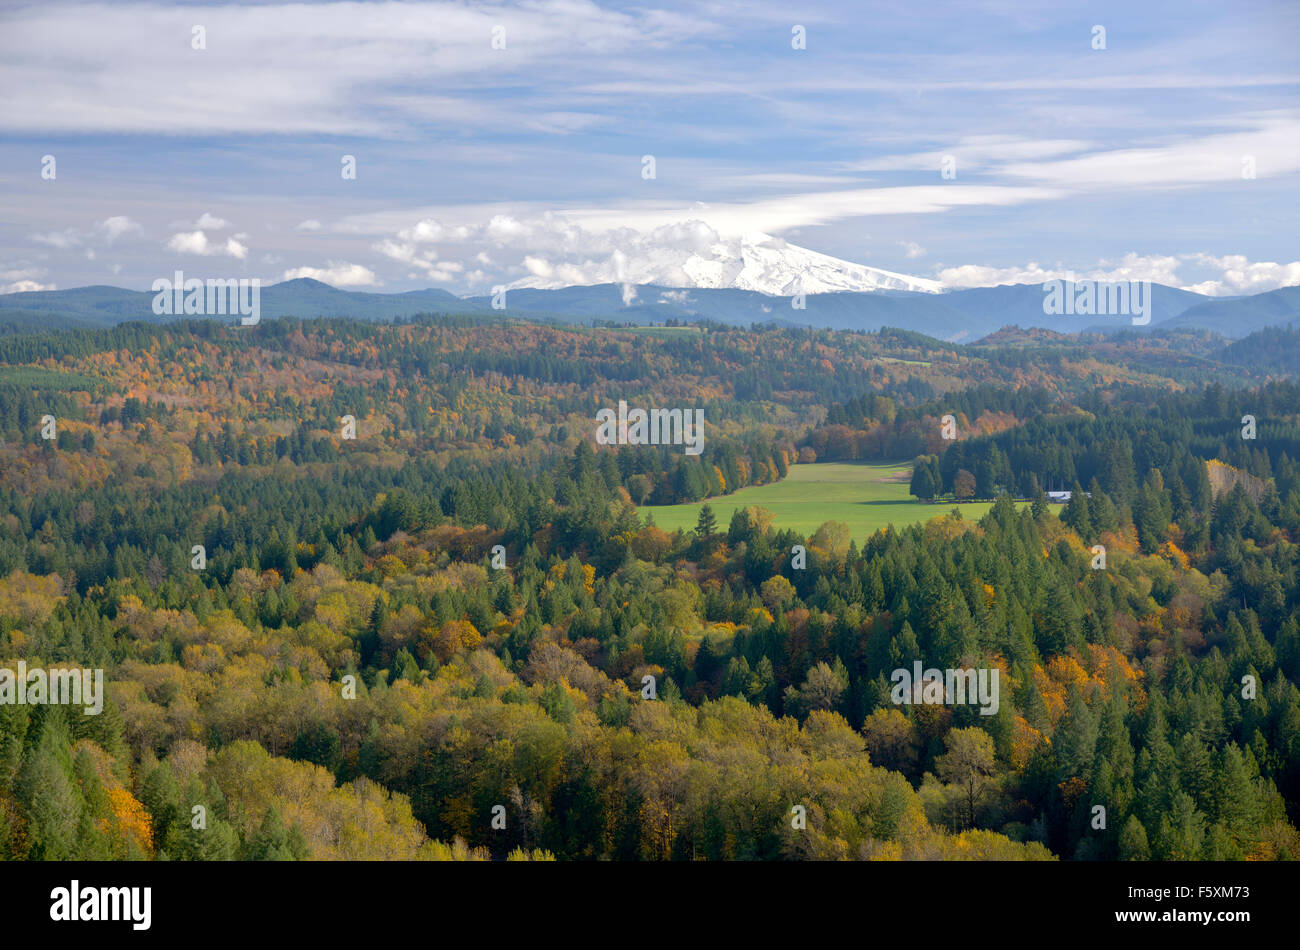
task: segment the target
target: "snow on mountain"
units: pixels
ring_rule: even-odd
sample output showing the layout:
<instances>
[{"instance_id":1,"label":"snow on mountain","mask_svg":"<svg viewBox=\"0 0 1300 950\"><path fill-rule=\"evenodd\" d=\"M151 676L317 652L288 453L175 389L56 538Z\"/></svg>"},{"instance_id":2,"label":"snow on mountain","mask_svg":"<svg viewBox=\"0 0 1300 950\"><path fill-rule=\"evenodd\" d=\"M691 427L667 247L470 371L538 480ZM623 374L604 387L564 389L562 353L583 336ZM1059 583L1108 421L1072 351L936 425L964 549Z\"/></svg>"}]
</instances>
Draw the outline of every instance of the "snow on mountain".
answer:
<instances>
[{"instance_id":1,"label":"snow on mountain","mask_svg":"<svg viewBox=\"0 0 1300 950\"><path fill-rule=\"evenodd\" d=\"M738 240L721 240L702 251L659 247L649 254L623 255L616 251L617 275L611 282L610 268L549 266L511 284L510 288L554 289L591 283L616 282L631 285L653 284L671 287L748 290L775 296L845 292L868 292L880 290L938 293L943 289L939 282L853 263L801 247L761 232L753 232Z\"/></svg>"},{"instance_id":2,"label":"snow on mountain","mask_svg":"<svg viewBox=\"0 0 1300 950\"><path fill-rule=\"evenodd\" d=\"M804 293L865 292L880 290L913 291L939 293L942 288L938 282L896 273L850 262L804 248L756 231L746 235L732 254L721 254L713 260L704 260L693 254L683 267L699 287L727 287L782 296Z\"/></svg>"}]
</instances>

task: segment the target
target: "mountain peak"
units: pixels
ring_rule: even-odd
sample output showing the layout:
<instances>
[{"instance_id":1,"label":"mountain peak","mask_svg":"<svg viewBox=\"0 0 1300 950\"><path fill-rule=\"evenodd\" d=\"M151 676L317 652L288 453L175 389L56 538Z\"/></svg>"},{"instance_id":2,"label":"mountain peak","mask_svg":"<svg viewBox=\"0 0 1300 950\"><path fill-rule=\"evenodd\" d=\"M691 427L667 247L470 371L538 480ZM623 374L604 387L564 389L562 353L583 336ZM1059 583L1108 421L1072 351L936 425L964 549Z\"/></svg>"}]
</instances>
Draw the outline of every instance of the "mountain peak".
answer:
<instances>
[{"instance_id":1,"label":"mountain peak","mask_svg":"<svg viewBox=\"0 0 1300 950\"><path fill-rule=\"evenodd\" d=\"M308 277L300 277L281 281L270 286L277 287L283 289L304 289L336 291L340 289L317 279Z\"/></svg>"},{"instance_id":2,"label":"mountain peak","mask_svg":"<svg viewBox=\"0 0 1300 950\"><path fill-rule=\"evenodd\" d=\"M937 281L901 274L844 260L804 248L764 232L752 231L737 239L720 240L705 249L697 245L695 249L662 247L647 255L620 255L617 276L608 272L612 268L587 266L586 274L575 268L555 269L545 262L531 275L507 285L510 289L521 288L554 290L574 286L592 286L612 282L628 285L648 285L684 289L733 289L751 291L771 296L792 296L797 294L854 293L881 291L903 291L938 294L944 289Z\"/></svg>"},{"instance_id":3,"label":"mountain peak","mask_svg":"<svg viewBox=\"0 0 1300 950\"><path fill-rule=\"evenodd\" d=\"M785 296L801 293L867 292L881 290L939 293L943 288L938 282L862 265L817 252L759 232L745 235L740 244L740 254L743 265L732 287Z\"/></svg>"}]
</instances>

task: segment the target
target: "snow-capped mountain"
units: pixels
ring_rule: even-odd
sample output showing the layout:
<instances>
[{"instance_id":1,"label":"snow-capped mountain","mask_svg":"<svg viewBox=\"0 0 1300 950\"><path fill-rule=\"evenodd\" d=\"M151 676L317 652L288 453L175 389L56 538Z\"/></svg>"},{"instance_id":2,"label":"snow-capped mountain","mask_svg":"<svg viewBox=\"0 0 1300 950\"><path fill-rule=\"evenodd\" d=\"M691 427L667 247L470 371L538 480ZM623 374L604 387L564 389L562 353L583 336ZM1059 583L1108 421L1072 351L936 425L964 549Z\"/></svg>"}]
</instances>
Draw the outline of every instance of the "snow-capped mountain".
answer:
<instances>
[{"instance_id":1,"label":"snow-capped mountain","mask_svg":"<svg viewBox=\"0 0 1300 950\"><path fill-rule=\"evenodd\" d=\"M717 255L710 260L693 254L682 267L692 281L692 286L703 288L730 288L755 291L771 295L789 296L801 292L807 294L888 290L939 293L942 288L938 282L853 263L801 247L763 233L756 232L747 235L733 248L724 244L716 245Z\"/></svg>"},{"instance_id":2,"label":"snow-capped mountain","mask_svg":"<svg viewBox=\"0 0 1300 950\"><path fill-rule=\"evenodd\" d=\"M850 262L804 248L768 234L755 231L738 240L722 240L706 245L696 244L695 249L662 245L630 254L615 250L608 261L587 261L583 267L537 266L533 273L506 286L512 289L521 288L550 290L612 282L623 284L628 295L634 286L647 285L682 288L746 290L776 296L845 292L900 291L940 293L943 288L938 282Z\"/></svg>"}]
</instances>

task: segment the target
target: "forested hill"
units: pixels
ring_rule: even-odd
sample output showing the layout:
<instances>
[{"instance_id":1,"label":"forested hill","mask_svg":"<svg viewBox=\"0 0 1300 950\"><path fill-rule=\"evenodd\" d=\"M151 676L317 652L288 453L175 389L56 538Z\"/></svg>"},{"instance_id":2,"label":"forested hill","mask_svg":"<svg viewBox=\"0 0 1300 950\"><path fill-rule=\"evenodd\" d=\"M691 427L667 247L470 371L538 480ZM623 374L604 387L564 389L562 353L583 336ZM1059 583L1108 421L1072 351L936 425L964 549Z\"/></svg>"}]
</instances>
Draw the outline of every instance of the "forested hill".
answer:
<instances>
[{"instance_id":1,"label":"forested hill","mask_svg":"<svg viewBox=\"0 0 1300 950\"><path fill-rule=\"evenodd\" d=\"M0 339L0 665L102 667L109 695L98 717L60 706L0 704L0 853L10 858L735 858L1276 859L1300 855L1300 595L1297 365L1255 360L1261 339L1229 345L1203 333L951 345L897 330L871 334L767 328L569 328L449 316L406 324L267 319L253 329L194 322L26 335ZM637 505L730 494L826 458L917 457L934 496L997 498L979 523L937 505L931 521L854 538L835 520L802 537L752 506L719 525L706 507L695 531L665 533ZM598 444L596 414L618 404L703 410L704 449ZM998 671L997 707L897 703L890 675L914 666ZM1038 490L1048 476L1080 485L1069 506L1050 506ZM1265 340L1275 353L1297 345L1289 331Z\"/></svg>"},{"instance_id":2,"label":"forested hill","mask_svg":"<svg viewBox=\"0 0 1300 950\"><path fill-rule=\"evenodd\" d=\"M1219 298L1156 283L1148 287L1149 323L1135 326L1126 306L1111 314L1050 312L1046 302L1051 286L1041 283L951 289L941 293L895 290L839 291L803 294L798 301L771 285L767 292L733 287L691 288L613 283L544 289L516 287L503 296L492 294L462 298L435 287L401 293L362 292L341 289L311 278L297 278L259 287L259 313L266 318L350 318L368 320L410 320L422 313L510 314L525 319L583 325L613 320L641 325L677 322L746 326L756 322L852 331L875 331L888 326L904 327L947 340L969 343L1011 324L1039 329L1035 332L1160 334L1168 329L1196 329L1235 339L1265 328L1294 326L1300 316L1300 288L1288 287L1248 296ZM171 323L175 317L154 313L155 292L104 286L0 294L0 335L50 328L106 328L124 322Z\"/></svg>"}]
</instances>

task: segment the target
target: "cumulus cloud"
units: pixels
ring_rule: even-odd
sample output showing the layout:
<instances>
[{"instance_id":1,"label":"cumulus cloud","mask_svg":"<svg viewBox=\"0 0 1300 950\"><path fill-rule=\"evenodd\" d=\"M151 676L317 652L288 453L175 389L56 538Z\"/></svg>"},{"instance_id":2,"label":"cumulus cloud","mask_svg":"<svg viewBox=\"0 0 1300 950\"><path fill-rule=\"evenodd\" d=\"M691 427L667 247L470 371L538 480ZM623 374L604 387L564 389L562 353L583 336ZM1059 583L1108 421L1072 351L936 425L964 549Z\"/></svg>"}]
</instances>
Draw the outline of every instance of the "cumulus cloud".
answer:
<instances>
[{"instance_id":1,"label":"cumulus cloud","mask_svg":"<svg viewBox=\"0 0 1300 950\"><path fill-rule=\"evenodd\" d=\"M43 284L36 281L24 279L5 284L0 284L0 294L4 294L50 290L56 290L57 286L53 284Z\"/></svg>"},{"instance_id":2,"label":"cumulus cloud","mask_svg":"<svg viewBox=\"0 0 1300 950\"><path fill-rule=\"evenodd\" d=\"M393 260L417 269L428 280L445 283L454 280L464 269L464 265L455 261L441 261L436 249L419 246L421 241L410 239L409 232L405 232L409 237L404 240L385 240L374 245L374 249Z\"/></svg>"},{"instance_id":3,"label":"cumulus cloud","mask_svg":"<svg viewBox=\"0 0 1300 950\"><path fill-rule=\"evenodd\" d=\"M529 255L525 255L523 263L528 272L534 276L546 279L553 276L554 270L550 264L545 259Z\"/></svg>"},{"instance_id":4,"label":"cumulus cloud","mask_svg":"<svg viewBox=\"0 0 1300 950\"><path fill-rule=\"evenodd\" d=\"M1214 296L1259 293L1287 286L1300 285L1300 261L1283 264L1271 262L1251 262L1243 255L1232 255L1217 257L1202 253L1191 256L1197 263L1221 271L1221 276L1216 280L1207 280L1184 288L1195 292Z\"/></svg>"},{"instance_id":5,"label":"cumulus cloud","mask_svg":"<svg viewBox=\"0 0 1300 950\"><path fill-rule=\"evenodd\" d=\"M311 278L338 287L363 286L374 286L382 283L370 269L358 264L330 261L325 268L320 268L307 266L286 270L281 279L285 281L302 278Z\"/></svg>"},{"instance_id":6,"label":"cumulus cloud","mask_svg":"<svg viewBox=\"0 0 1300 950\"><path fill-rule=\"evenodd\" d=\"M180 232L171 236L166 245L168 249L178 253L205 256L227 256L242 260L247 257L249 248L234 237L227 238L224 242L210 240L202 229L190 232Z\"/></svg>"},{"instance_id":7,"label":"cumulus cloud","mask_svg":"<svg viewBox=\"0 0 1300 950\"><path fill-rule=\"evenodd\" d=\"M315 219L308 219L301 222L296 226L296 230L305 231L317 231L321 230L323 226L321 222Z\"/></svg>"},{"instance_id":8,"label":"cumulus cloud","mask_svg":"<svg viewBox=\"0 0 1300 950\"><path fill-rule=\"evenodd\" d=\"M1018 284L1035 284L1053 280L1090 280L1102 282L1149 281L1212 296L1258 293L1300 284L1300 263L1251 262L1243 255L1214 256L1204 253L1173 255L1141 255L1131 252L1118 259L1102 259L1096 267L1073 269L1062 265L1044 266L1036 262L1006 267L995 267L970 264L939 269L937 278L948 289ZM1208 279L1192 283L1180 275L1179 271L1194 268L1214 274Z\"/></svg>"},{"instance_id":9,"label":"cumulus cloud","mask_svg":"<svg viewBox=\"0 0 1300 950\"><path fill-rule=\"evenodd\" d=\"M471 239L471 230L463 226L449 227L434 219L423 219L410 227L401 229L394 237L383 240L374 245L375 250L393 260L417 269L428 280L441 283L451 282L464 272L464 265L457 261L442 260L437 250L430 245L443 241L463 243Z\"/></svg>"},{"instance_id":10,"label":"cumulus cloud","mask_svg":"<svg viewBox=\"0 0 1300 950\"><path fill-rule=\"evenodd\" d=\"M665 225L643 232L630 228L592 231L554 213L529 218L496 213L477 225L449 225L435 219L424 219L375 245L377 250L396 261L419 268L433 279L447 280L464 271L461 264L442 260L434 243L459 248L462 256L486 266L505 258L504 267L522 275L508 287L555 287L597 283L691 285L695 284L682 267L693 255L712 257L720 240L718 233L698 220ZM485 245L495 249L493 257L478 248Z\"/></svg>"},{"instance_id":11,"label":"cumulus cloud","mask_svg":"<svg viewBox=\"0 0 1300 950\"><path fill-rule=\"evenodd\" d=\"M629 307L637 299L634 287L650 284L671 287L734 287L784 295L797 273L808 268L818 272L807 292L855 289L864 285L939 291L937 283L838 260L786 243L783 239L756 231L737 236L724 234L698 217L643 227L590 227L568 215L551 212L528 216L497 212L484 216L476 223L451 224L435 218L424 218L373 245L381 254L442 283L463 274L463 266L455 261L470 260L499 269L508 288L551 289L575 285L618 284Z\"/></svg>"},{"instance_id":12,"label":"cumulus cloud","mask_svg":"<svg viewBox=\"0 0 1300 950\"><path fill-rule=\"evenodd\" d=\"M794 277L812 267L826 282L837 273L849 284L870 282L892 289L955 289L1006 284L1036 284L1055 279L1114 281L1147 280L1208 294L1252 293L1300 282L1292 264L1252 263L1239 256L1215 257L1205 254L1127 254L1089 264L1033 261L1011 265L966 264L935 267L937 280L896 274L830 258L755 231L739 236L714 225L716 205L684 209L645 209L630 213L635 224L619 226L598 212L509 213L497 208L463 208L459 221L430 216L399 225L373 247L386 257L437 283L479 284L489 279L483 269L495 270L490 279L511 288L550 289L573 285L617 284L624 288L650 284L682 288L735 286L785 295ZM365 233L394 220L387 216L367 216L344 221L342 227ZM894 241L912 261L927 255L926 249L914 241ZM832 283L809 293L853 288ZM468 274L461 260L481 265Z\"/></svg>"},{"instance_id":13,"label":"cumulus cloud","mask_svg":"<svg viewBox=\"0 0 1300 950\"><path fill-rule=\"evenodd\" d=\"M229 222L221 218L214 216L205 211L197 220L194 225L197 229L221 230L230 226Z\"/></svg>"}]
</instances>

